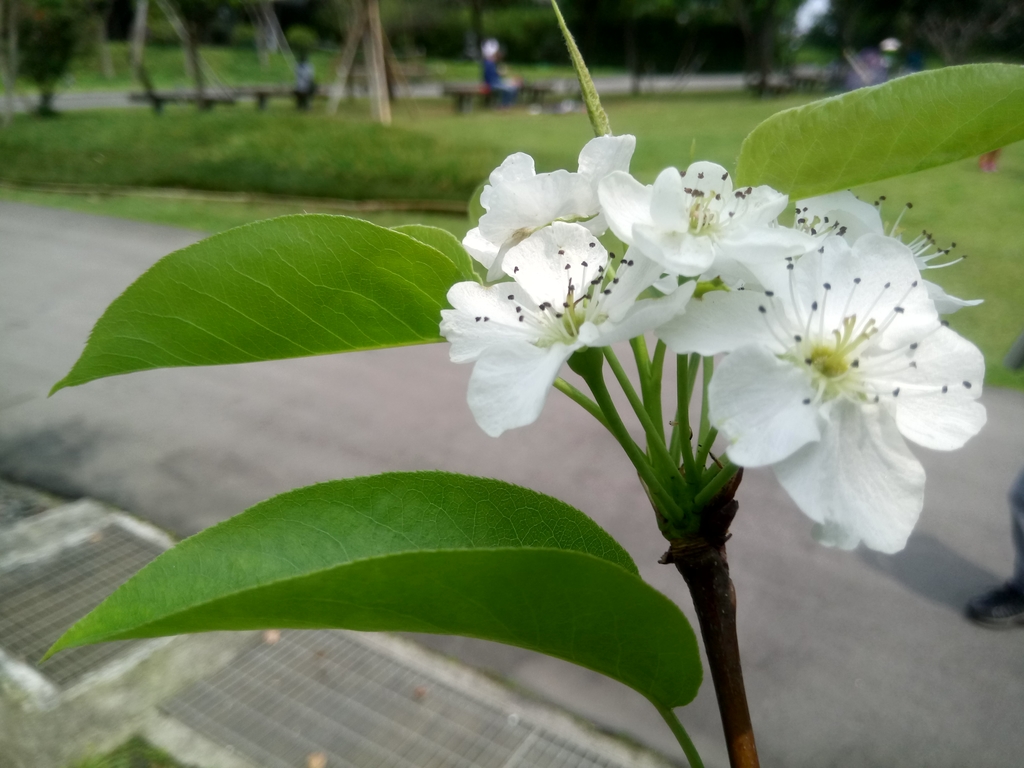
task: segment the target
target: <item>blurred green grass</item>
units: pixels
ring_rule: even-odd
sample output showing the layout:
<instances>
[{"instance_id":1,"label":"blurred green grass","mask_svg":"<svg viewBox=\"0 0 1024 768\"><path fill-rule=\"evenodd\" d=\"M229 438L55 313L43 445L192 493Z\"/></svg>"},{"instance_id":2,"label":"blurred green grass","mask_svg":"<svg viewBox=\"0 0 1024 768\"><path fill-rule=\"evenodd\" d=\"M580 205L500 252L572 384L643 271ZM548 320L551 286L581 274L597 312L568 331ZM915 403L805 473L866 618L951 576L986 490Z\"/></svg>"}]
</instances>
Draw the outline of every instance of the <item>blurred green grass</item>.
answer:
<instances>
[{"instance_id":1,"label":"blurred green grass","mask_svg":"<svg viewBox=\"0 0 1024 768\"><path fill-rule=\"evenodd\" d=\"M584 114L532 115L522 110L454 115L448 102L397 102L393 128L369 125L362 102L344 105L338 118L317 111L303 116L282 105L261 114L244 105L202 113L182 106L158 117L146 110L69 113L49 122L20 116L11 130L0 131L0 177L6 180L170 186L358 199L464 199L506 155L519 150L534 155L539 171L564 167L574 169L579 148L592 136ZM973 159L854 190L866 199L887 195L886 219L893 220L907 200L915 204L901 224L910 233L927 228L943 243L954 241L969 260L949 269L930 271L926 276L956 296L986 299L983 305L950 316L951 326L981 346L988 363L987 383L1024 389L1024 372L1010 372L1001 359L1024 325L1024 223L1016 217L1017 201L1024 187L1024 145L1013 145L1004 151L999 174L982 174ZM777 110L807 101L796 97L760 101L738 93L605 99L614 130L639 136L632 172L647 183L667 165L685 166L693 157L714 160L732 169L744 136L759 122ZM275 215L317 209L308 204L299 210L294 203L219 203L127 197L55 195L0 190L0 199L19 200L212 231ZM357 214L387 226L417 220L445 227L461 236L468 224L460 217L407 213Z\"/></svg>"},{"instance_id":2,"label":"blurred green grass","mask_svg":"<svg viewBox=\"0 0 1024 768\"><path fill-rule=\"evenodd\" d=\"M69 768L190 768L181 763L165 752L153 746L141 737L135 736L105 755L90 757L76 763Z\"/></svg>"}]
</instances>

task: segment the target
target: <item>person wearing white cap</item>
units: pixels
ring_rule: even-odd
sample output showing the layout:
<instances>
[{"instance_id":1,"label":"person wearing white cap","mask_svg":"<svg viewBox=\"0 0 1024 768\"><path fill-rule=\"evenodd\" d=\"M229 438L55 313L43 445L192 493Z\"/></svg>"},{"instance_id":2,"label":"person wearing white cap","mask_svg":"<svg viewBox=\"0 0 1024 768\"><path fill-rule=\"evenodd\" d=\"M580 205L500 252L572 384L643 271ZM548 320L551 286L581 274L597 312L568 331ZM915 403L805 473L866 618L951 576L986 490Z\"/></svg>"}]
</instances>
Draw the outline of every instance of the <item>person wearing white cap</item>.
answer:
<instances>
[{"instance_id":1,"label":"person wearing white cap","mask_svg":"<svg viewBox=\"0 0 1024 768\"><path fill-rule=\"evenodd\" d=\"M501 76L498 67L498 62L500 54L500 45L496 39L490 38L484 41L481 47L484 84L494 93L501 94L501 106L510 106L515 100L519 89L517 84L509 82Z\"/></svg>"}]
</instances>

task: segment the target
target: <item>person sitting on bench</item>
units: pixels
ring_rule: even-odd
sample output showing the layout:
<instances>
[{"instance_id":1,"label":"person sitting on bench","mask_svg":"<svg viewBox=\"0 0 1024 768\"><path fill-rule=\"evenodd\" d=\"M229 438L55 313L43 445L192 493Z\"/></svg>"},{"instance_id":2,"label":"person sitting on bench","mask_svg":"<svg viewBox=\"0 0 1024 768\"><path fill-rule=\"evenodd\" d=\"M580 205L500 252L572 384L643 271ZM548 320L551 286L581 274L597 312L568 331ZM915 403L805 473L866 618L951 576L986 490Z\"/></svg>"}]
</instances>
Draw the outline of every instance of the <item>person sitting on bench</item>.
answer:
<instances>
[{"instance_id":1,"label":"person sitting on bench","mask_svg":"<svg viewBox=\"0 0 1024 768\"><path fill-rule=\"evenodd\" d=\"M519 84L503 78L499 70L500 45L496 39L491 38L484 41L481 47L482 56L483 82L489 88L491 93L500 94L501 98L501 107L510 106L516 99L519 89Z\"/></svg>"}]
</instances>

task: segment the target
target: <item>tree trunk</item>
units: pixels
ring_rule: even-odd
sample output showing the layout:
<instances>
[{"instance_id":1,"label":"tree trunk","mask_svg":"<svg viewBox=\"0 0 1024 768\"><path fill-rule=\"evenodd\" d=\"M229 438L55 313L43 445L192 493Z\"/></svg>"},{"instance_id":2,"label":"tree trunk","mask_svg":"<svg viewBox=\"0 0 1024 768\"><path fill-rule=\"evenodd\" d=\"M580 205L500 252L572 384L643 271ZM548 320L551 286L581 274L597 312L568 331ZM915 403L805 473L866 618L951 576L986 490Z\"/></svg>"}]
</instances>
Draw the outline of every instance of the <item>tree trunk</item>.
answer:
<instances>
[{"instance_id":1,"label":"tree trunk","mask_svg":"<svg viewBox=\"0 0 1024 768\"><path fill-rule=\"evenodd\" d=\"M130 58L133 75L139 80L143 62L147 30L148 8L148 0L136 0L135 13L132 24L130 44L131 58Z\"/></svg>"},{"instance_id":2,"label":"tree trunk","mask_svg":"<svg viewBox=\"0 0 1024 768\"><path fill-rule=\"evenodd\" d=\"M9 125L13 119L15 108L15 94L18 66L18 27L17 0L0 0L0 57L5 91L3 125Z\"/></svg>"},{"instance_id":3,"label":"tree trunk","mask_svg":"<svg viewBox=\"0 0 1024 768\"><path fill-rule=\"evenodd\" d=\"M368 21L366 38L364 48L372 119L385 125L391 124L391 111L388 91L384 57L383 34L380 17L378 0L366 0L366 12Z\"/></svg>"},{"instance_id":4,"label":"tree trunk","mask_svg":"<svg viewBox=\"0 0 1024 768\"><path fill-rule=\"evenodd\" d=\"M187 29L186 51L190 72L196 84L196 105L201 110L205 110L210 106L205 97L205 86L199 50L200 29L194 23L187 23Z\"/></svg>"},{"instance_id":5,"label":"tree trunk","mask_svg":"<svg viewBox=\"0 0 1024 768\"><path fill-rule=\"evenodd\" d=\"M637 49L635 13L631 4L625 26L625 52L626 64L630 79L630 91L633 96L639 95L641 91L639 55Z\"/></svg>"},{"instance_id":6,"label":"tree trunk","mask_svg":"<svg viewBox=\"0 0 1024 768\"><path fill-rule=\"evenodd\" d=\"M113 79L115 75L109 42L107 27L111 6L107 6L106 12L102 12L98 15L97 22L97 43L101 74L107 80Z\"/></svg>"},{"instance_id":7,"label":"tree trunk","mask_svg":"<svg viewBox=\"0 0 1024 768\"><path fill-rule=\"evenodd\" d=\"M482 56L481 47L484 38L483 23L483 0L470 0L470 27L473 38L472 42L475 60L479 60Z\"/></svg>"}]
</instances>

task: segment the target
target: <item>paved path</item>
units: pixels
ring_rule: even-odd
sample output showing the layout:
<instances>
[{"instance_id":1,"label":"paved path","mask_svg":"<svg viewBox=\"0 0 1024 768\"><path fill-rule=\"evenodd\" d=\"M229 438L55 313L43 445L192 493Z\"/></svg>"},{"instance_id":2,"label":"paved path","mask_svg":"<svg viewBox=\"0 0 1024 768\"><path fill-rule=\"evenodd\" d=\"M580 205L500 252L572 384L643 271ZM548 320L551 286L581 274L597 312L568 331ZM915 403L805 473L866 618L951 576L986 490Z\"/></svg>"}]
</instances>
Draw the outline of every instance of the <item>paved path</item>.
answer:
<instances>
[{"instance_id":1,"label":"paved path","mask_svg":"<svg viewBox=\"0 0 1024 768\"><path fill-rule=\"evenodd\" d=\"M180 534L192 533L275 493L316 481L382 471L438 468L503 478L558 496L591 514L631 551L645 578L689 610L686 590L674 571L655 562L664 548L631 468L601 429L566 399L553 394L539 423L492 441L475 428L464 401L468 367L448 364L443 345L219 368L157 371L99 381L46 398L47 389L72 365L94 321L113 298L157 258L200 237L195 232L5 203L0 204L0 473L56 491L107 499ZM925 513L905 552L891 557L826 550L810 540L809 525L766 472L750 472L740 492L741 510L729 548L739 599L739 623L750 698L764 765L792 768L1019 766L1024 748L1024 632L997 633L976 628L960 618L963 601L1009 574L1011 555L1005 492L1024 457L1024 393L991 389L984 394L990 424L964 450L949 455L919 451L929 475ZM527 652L474 641L432 638L430 644L496 671L578 712L676 755L674 743L650 706L636 694L595 674ZM680 713L710 765L724 765L713 692L707 684L694 704Z\"/></svg>"},{"instance_id":2,"label":"paved path","mask_svg":"<svg viewBox=\"0 0 1024 768\"><path fill-rule=\"evenodd\" d=\"M697 74L685 76L663 75L647 75L639 78L639 90L645 93L738 91L744 88L744 75L731 73ZM70 111L105 108L148 107L147 103L130 101L126 90L57 93L53 107L59 111ZM623 95L632 92L633 82L629 75L616 75L595 78L595 84L601 95ZM443 83L439 82L415 83L399 90L399 98L444 98ZM553 95L572 95L578 90L575 80L569 78L556 78L551 80L554 87ZM33 95L21 95L17 100L16 111L24 112L36 109L37 97ZM249 104L255 100L251 97L242 97L238 100Z\"/></svg>"}]
</instances>

